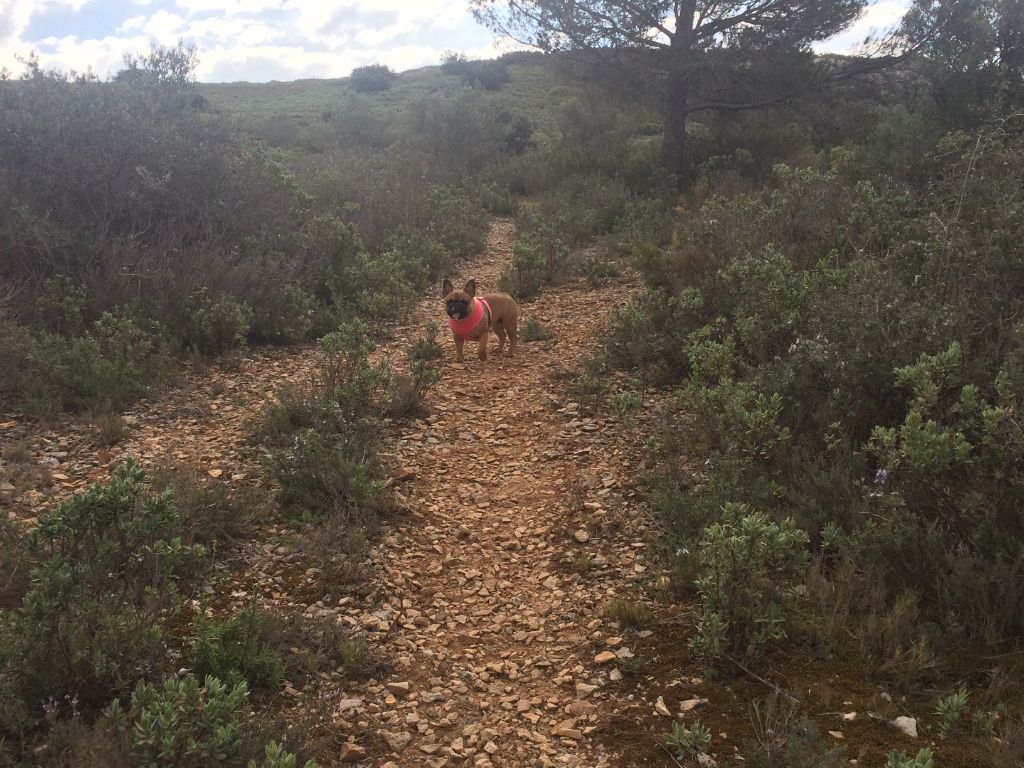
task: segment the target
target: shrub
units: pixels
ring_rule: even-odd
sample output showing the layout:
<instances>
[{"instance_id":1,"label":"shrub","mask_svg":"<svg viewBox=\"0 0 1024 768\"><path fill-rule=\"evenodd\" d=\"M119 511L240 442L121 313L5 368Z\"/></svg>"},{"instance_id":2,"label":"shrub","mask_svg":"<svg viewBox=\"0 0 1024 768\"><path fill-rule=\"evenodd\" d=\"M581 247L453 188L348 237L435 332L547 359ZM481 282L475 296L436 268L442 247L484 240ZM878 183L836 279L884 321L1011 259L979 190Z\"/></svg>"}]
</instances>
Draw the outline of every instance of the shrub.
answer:
<instances>
[{"instance_id":1,"label":"shrub","mask_svg":"<svg viewBox=\"0 0 1024 768\"><path fill-rule=\"evenodd\" d=\"M424 400L426 394L441 378L441 373L430 365L433 361L443 356L443 349L436 341L438 326L434 323L429 323L424 338L415 342L408 351L410 362L410 373L396 375L391 383L390 399L385 413L393 418L404 418L423 415L426 407Z\"/></svg>"},{"instance_id":2,"label":"shrub","mask_svg":"<svg viewBox=\"0 0 1024 768\"><path fill-rule=\"evenodd\" d=\"M204 547L187 543L184 521L169 491L151 497L144 494L144 473L133 459L117 467L111 480L65 502L41 518L29 541L29 550L38 562L20 608L2 621L8 640L0 653L0 677L5 677L33 712L41 701L82 694L90 706L110 693L122 690L139 675L157 669L163 658L161 623L167 609L175 604L178 581L196 576L205 554Z\"/></svg>"},{"instance_id":3,"label":"shrub","mask_svg":"<svg viewBox=\"0 0 1024 768\"><path fill-rule=\"evenodd\" d=\"M712 736L710 730L701 724L699 719L689 728L673 720L671 733L663 734L663 740L666 745L674 750L676 759L681 760L686 760L707 749L710 744Z\"/></svg>"},{"instance_id":4,"label":"shrub","mask_svg":"<svg viewBox=\"0 0 1024 768\"><path fill-rule=\"evenodd\" d=\"M439 331L439 325L432 321L427 324L423 337L414 342L409 351L408 355L411 361L432 361L441 358L444 354L442 346L437 341L437 335Z\"/></svg>"},{"instance_id":5,"label":"shrub","mask_svg":"<svg viewBox=\"0 0 1024 768\"><path fill-rule=\"evenodd\" d=\"M255 760L251 760L248 765L248 768L296 768L297 760L293 754L289 753L280 745L272 741L265 748L265 753L263 761L257 764ZM304 763L304 768L317 768L316 762L311 760Z\"/></svg>"},{"instance_id":6,"label":"shrub","mask_svg":"<svg viewBox=\"0 0 1024 768\"><path fill-rule=\"evenodd\" d=\"M272 470L281 487L279 498L283 506L297 512L310 514L316 517L337 513L351 514L367 509L380 493L376 472L371 466L370 445L359 445L363 440L352 440L343 435L334 435L311 429L295 434L291 447L277 452L272 461Z\"/></svg>"},{"instance_id":7,"label":"shrub","mask_svg":"<svg viewBox=\"0 0 1024 768\"><path fill-rule=\"evenodd\" d=\"M92 416L91 420L94 430L96 444L103 446L109 446L117 444L127 437L129 430L128 424L120 414L111 412L105 412Z\"/></svg>"},{"instance_id":8,"label":"shrub","mask_svg":"<svg viewBox=\"0 0 1024 768\"><path fill-rule=\"evenodd\" d=\"M569 248L549 228L542 228L537 230L524 232L513 246L513 257L511 269L502 279L502 287L515 297L526 299L535 296L544 284L565 277L570 253Z\"/></svg>"},{"instance_id":9,"label":"shrub","mask_svg":"<svg viewBox=\"0 0 1024 768\"><path fill-rule=\"evenodd\" d=\"M605 606L604 615L608 618L619 623L623 628L633 628L642 627L650 623L651 617L650 611L647 605L635 599L621 598L615 598Z\"/></svg>"},{"instance_id":10,"label":"shrub","mask_svg":"<svg viewBox=\"0 0 1024 768\"><path fill-rule=\"evenodd\" d=\"M350 83L353 89L359 93L374 93L388 91L396 77L395 73L388 67L382 64L374 64L356 68L351 72Z\"/></svg>"},{"instance_id":11,"label":"shrub","mask_svg":"<svg viewBox=\"0 0 1024 768\"><path fill-rule=\"evenodd\" d=\"M461 76L466 71L469 61L467 56L463 53L451 50L443 52L441 59L441 70L444 74L449 75Z\"/></svg>"},{"instance_id":12,"label":"shrub","mask_svg":"<svg viewBox=\"0 0 1024 768\"><path fill-rule=\"evenodd\" d=\"M333 616L313 617L296 610L288 612L263 613L260 629L260 637L268 646L281 654L290 653L288 660L289 673L296 671L312 676L342 672L350 680L363 679L380 674L384 668L363 636L352 634L346 624L337 621ZM320 577L328 575L321 568ZM302 649L296 654L293 649Z\"/></svg>"},{"instance_id":13,"label":"shrub","mask_svg":"<svg viewBox=\"0 0 1024 768\"><path fill-rule=\"evenodd\" d=\"M488 61L473 62L469 71L471 77L488 91L498 91L511 80L506 62L499 60L486 60Z\"/></svg>"},{"instance_id":14,"label":"shrub","mask_svg":"<svg viewBox=\"0 0 1024 768\"><path fill-rule=\"evenodd\" d=\"M405 313L418 293L419 273L418 265L405 260L400 252L392 250L373 255L364 253L359 255L356 260L345 272L342 278L343 288L335 291L346 298L358 317L397 319ZM415 269L416 274L409 275L410 268Z\"/></svg>"},{"instance_id":15,"label":"shrub","mask_svg":"<svg viewBox=\"0 0 1024 768\"><path fill-rule=\"evenodd\" d=\"M618 368L642 372L645 377L658 382L678 379L689 371L689 359L685 352L687 328L702 308L700 292L689 290L676 297L661 291L648 292L634 298L616 312L611 332L603 345L609 362Z\"/></svg>"},{"instance_id":16,"label":"shrub","mask_svg":"<svg viewBox=\"0 0 1024 768\"><path fill-rule=\"evenodd\" d=\"M268 501L265 490L245 486L233 489L223 482L212 482L193 467L178 467L170 466L154 470L151 480L151 487L155 493L172 491L178 509L184 521L187 539L200 543L211 549L217 546L222 546L251 532L251 525L267 513Z\"/></svg>"},{"instance_id":17,"label":"shrub","mask_svg":"<svg viewBox=\"0 0 1024 768\"><path fill-rule=\"evenodd\" d=\"M372 516L363 515L355 521L346 517L331 517L316 525L306 527L301 533L300 548L320 574L314 583L315 595L326 602L336 602L339 598L349 595L364 596L371 569L366 559L368 536L376 530L376 521Z\"/></svg>"},{"instance_id":18,"label":"shrub","mask_svg":"<svg viewBox=\"0 0 1024 768\"><path fill-rule=\"evenodd\" d=\"M28 587L30 566L25 550L25 537L19 526L5 514L0 520L0 609L6 610L18 605Z\"/></svg>"},{"instance_id":19,"label":"shrub","mask_svg":"<svg viewBox=\"0 0 1024 768\"><path fill-rule=\"evenodd\" d=\"M641 396L633 392L624 391L615 394L612 398L612 404L620 420L625 424L633 425L634 421L633 414L641 408L643 404L643 400Z\"/></svg>"},{"instance_id":20,"label":"shrub","mask_svg":"<svg viewBox=\"0 0 1024 768\"><path fill-rule=\"evenodd\" d=\"M423 230L442 245L450 255L456 258L464 258L482 251L484 247L488 224L483 208L463 190L449 186L433 186L428 189L425 204ZM447 263L433 265L428 277L437 277L439 269L447 267Z\"/></svg>"},{"instance_id":21,"label":"shrub","mask_svg":"<svg viewBox=\"0 0 1024 768\"><path fill-rule=\"evenodd\" d=\"M940 718L939 731L940 736L944 739L950 736L966 711L969 697L966 687L939 699L935 713Z\"/></svg>"},{"instance_id":22,"label":"shrub","mask_svg":"<svg viewBox=\"0 0 1024 768\"><path fill-rule=\"evenodd\" d=\"M144 325L127 315L105 313L85 335L68 338L49 332L41 332L34 337L29 353L26 389L29 407L35 411L69 410L77 412L85 410L122 409L148 394L157 378L167 368L168 358L161 341L159 325Z\"/></svg>"},{"instance_id":23,"label":"shrub","mask_svg":"<svg viewBox=\"0 0 1024 768\"><path fill-rule=\"evenodd\" d=\"M534 318L529 318L524 324L521 331L521 336L524 342L528 342L546 341L554 338L554 333Z\"/></svg>"},{"instance_id":24,"label":"shrub","mask_svg":"<svg viewBox=\"0 0 1024 768\"><path fill-rule=\"evenodd\" d=\"M35 302L36 315L40 325L51 332L67 337L80 335L87 329L88 321L96 318L89 318L89 297L85 286L78 284L67 275L57 275L46 280Z\"/></svg>"},{"instance_id":25,"label":"shrub","mask_svg":"<svg viewBox=\"0 0 1024 768\"><path fill-rule=\"evenodd\" d=\"M279 684L285 673L284 661L279 651L266 643L265 618L254 606L248 606L238 614L226 620L208 619L202 612L196 617L195 636L192 646L192 672L201 678L212 676L232 686L244 681L250 689L273 688Z\"/></svg>"},{"instance_id":26,"label":"shrub","mask_svg":"<svg viewBox=\"0 0 1024 768\"><path fill-rule=\"evenodd\" d=\"M440 373L427 365L422 361L414 361L411 365L411 370L409 374L397 374L392 381L390 399L386 411L387 415L395 419L422 417L427 411L424 399L426 392L440 380Z\"/></svg>"},{"instance_id":27,"label":"shrub","mask_svg":"<svg viewBox=\"0 0 1024 768\"><path fill-rule=\"evenodd\" d=\"M933 753L928 748L923 748L914 756L908 756L902 752L890 752L887 759L886 768L934 768L934 762Z\"/></svg>"},{"instance_id":28,"label":"shrub","mask_svg":"<svg viewBox=\"0 0 1024 768\"><path fill-rule=\"evenodd\" d=\"M488 212L496 216L505 217L514 217L520 214L520 204L507 188L494 183L489 183L482 186L479 190L477 195L483 208Z\"/></svg>"},{"instance_id":29,"label":"shrub","mask_svg":"<svg viewBox=\"0 0 1024 768\"><path fill-rule=\"evenodd\" d=\"M349 324L321 339L321 360L308 391L304 393L284 393L278 403L268 410L262 432L275 448L270 459L271 471L280 485L279 499L286 508L316 517L338 512L349 514L373 509L381 496L380 471L376 456L382 393L387 382L386 373L371 366L368 358L373 345L366 339L364 325Z\"/></svg>"},{"instance_id":30,"label":"shrub","mask_svg":"<svg viewBox=\"0 0 1024 768\"><path fill-rule=\"evenodd\" d=\"M700 574L695 583L701 599L698 617L698 633L692 642L693 647L712 660L736 653L749 656L760 649L770 640L785 637L786 611L794 592L809 563L809 555L805 548L809 537L789 519L777 524L769 521L762 513L752 512L746 506L726 504L721 521L705 528L700 547Z\"/></svg>"},{"instance_id":31,"label":"shrub","mask_svg":"<svg viewBox=\"0 0 1024 768\"><path fill-rule=\"evenodd\" d=\"M239 716L248 696L248 689L243 681L230 688L215 678L207 676L202 687L195 677L189 676L180 681L168 679L161 690L148 683L139 683L132 694L126 710L117 699L107 712L113 725L130 743L134 758L140 765L213 766L229 766L236 760L241 744Z\"/></svg>"},{"instance_id":32,"label":"shrub","mask_svg":"<svg viewBox=\"0 0 1024 768\"><path fill-rule=\"evenodd\" d=\"M22 388L31 344L29 331L6 316L0 307L0 403L13 399Z\"/></svg>"},{"instance_id":33,"label":"shrub","mask_svg":"<svg viewBox=\"0 0 1024 768\"><path fill-rule=\"evenodd\" d=\"M182 310L184 325L182 337L187 345L195 351L209 355L219 355L243 346L254 322L254 313L247 303L231 296L225 295L211 297L205 286L189 296Z\"/></svg>"},{"instance_id":34,"label":"shrub","mask_svg":"<svg viewBox=\"0 0 1024 768\"><path fill-rule=\"evenodd\" d=\"M843 746L831 747L824 742L819 729L812 719L798 715L795 702L777 693L772 695L764 702L754 702L751 708L751 717L755 740L745 751L748 763L755 768L840 768L850 763Z\"/></svg>"}]
</instances>

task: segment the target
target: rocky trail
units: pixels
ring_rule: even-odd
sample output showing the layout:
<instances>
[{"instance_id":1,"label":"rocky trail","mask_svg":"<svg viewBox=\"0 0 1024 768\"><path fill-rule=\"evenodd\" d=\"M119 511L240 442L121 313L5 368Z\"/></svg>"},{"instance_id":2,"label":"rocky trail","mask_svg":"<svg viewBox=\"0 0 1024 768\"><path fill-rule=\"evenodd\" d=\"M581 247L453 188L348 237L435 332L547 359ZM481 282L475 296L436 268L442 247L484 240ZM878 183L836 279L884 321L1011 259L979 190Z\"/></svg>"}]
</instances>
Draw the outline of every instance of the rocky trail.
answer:
<instances>
[{"instance_id":1,"label":"rocky trail","mask_svg":"<svg viewBox=\"0 0 1024 768\"><path fill-rule=\"evenodd\" d=\"M340 738L322 765L351 761L374 766L615 766L628 764L600 739L603 724L626 704L623 676L648 631L626 631L604 614L609 601L643 601L642 587L658 578L646 558L649 522L637 488L646 438L655 427L657 409L646 403L628 427L612 416L590 416L573 394L583 358L595 351L613 313L639 285L627 275L594 288L582 280L546 290L537 300L523 304L523 314L555 332L552 340L520 344L517 356L455 362L450 336L443 332L442 380L429 394L430 415L422 420L389 424L383 458L393 470L395 497L403 509L370 546L370 596L330 602L315 601L317 570L292 543L295 534L284 525L265 525L226 562L207 591L243 604L254 593L266 608L289 608L346 622L388 661L388 674L356 684L335 673L287 686L276 697L283 713L317 701ZM43 429L11 417L0 417L0 438L26 445L45 480L32 488L0 486L0 506L29 521L48 505L105 477L130 452L148 466L185 465L234 488L265 485L261 451L250 440L252 425L280 387L303 383L315 361L315 349L255 353L233 369L189 372L178 387L124 415L130 433L114 447L97 448L90 429L68 421ZM495 222L484 253L461 266L457 279L475 278L483 291L493 290L511 255L512 223ZM439 296L429 293L375 354L399 369L427 322L444 320Z\"/></svg>"}]
</instances>

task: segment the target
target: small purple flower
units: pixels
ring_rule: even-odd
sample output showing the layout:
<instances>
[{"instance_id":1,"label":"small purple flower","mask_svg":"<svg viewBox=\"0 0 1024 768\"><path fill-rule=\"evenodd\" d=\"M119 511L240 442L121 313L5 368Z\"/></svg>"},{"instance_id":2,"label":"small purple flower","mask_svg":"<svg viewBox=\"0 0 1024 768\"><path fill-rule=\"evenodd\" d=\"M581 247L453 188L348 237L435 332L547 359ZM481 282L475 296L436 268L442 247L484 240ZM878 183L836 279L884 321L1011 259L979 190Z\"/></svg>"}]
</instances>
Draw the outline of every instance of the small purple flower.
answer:
<instances>
[{"instance_id":1,"label":"small purple flower","mask_svg":"<svg viewBox=\"0 0 1024 768\"><path fill-rule=\"evenodd\" d=\"M876 473L874 481L876 485L883 485L887 480L888 476L888 472L885 468L881 468L876 471Z\"/></svg>"}]
</instances>

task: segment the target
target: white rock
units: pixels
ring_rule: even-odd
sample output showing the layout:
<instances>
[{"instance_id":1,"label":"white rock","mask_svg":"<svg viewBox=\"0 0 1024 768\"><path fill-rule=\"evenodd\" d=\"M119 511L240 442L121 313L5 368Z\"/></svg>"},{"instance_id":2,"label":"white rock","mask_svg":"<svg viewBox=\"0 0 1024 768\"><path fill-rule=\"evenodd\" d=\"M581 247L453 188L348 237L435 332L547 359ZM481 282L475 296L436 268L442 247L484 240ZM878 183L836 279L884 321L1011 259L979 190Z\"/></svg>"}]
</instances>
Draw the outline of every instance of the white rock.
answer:
<instances>
[{"instance_id":1,"label":"white rock","mask_svg":"<svg viewBox=\"0 0 1024 768\"><path fill-rule=\"evenodd\" d=\"M918 736L916 719L910 717L902 716L895 719L893 723L900 731L913 738L917 738Z\"/></svg>"},{"instance_id":2,"label":"white rock","mask_svg":"<svg viewBox=\"0 0 1024 768\"><path fill-rule=\"evenodd\" d=\"M695 698L686 700L680 702L679 706L681 712L688 712L703 704L709 703L707 698Z\"/></svg>"}]
</instances>

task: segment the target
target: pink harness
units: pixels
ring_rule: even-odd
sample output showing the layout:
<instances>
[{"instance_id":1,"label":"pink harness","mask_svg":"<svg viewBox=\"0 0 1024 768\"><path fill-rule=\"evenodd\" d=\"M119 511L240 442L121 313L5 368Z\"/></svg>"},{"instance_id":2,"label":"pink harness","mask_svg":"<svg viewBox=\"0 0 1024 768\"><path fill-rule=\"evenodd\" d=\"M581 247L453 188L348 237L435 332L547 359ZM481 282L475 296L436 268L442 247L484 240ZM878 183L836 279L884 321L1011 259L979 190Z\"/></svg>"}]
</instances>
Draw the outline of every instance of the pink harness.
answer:
<instances>
[{"instance_id":1,"label":"pink harness","mask_svg":"<svg viewBox=\"0 0 1024 768\"><path fill-rule=\"evenodd\" d=\"M488 320L492 316L491 309L486 300L481 297L475 297L472 311L463 320L457 320L453 317L449 317L450 326L455 334L464 339L474 339L471 335L484 318L484 309L486 308Z\"/></svg>"}]
</instances>

